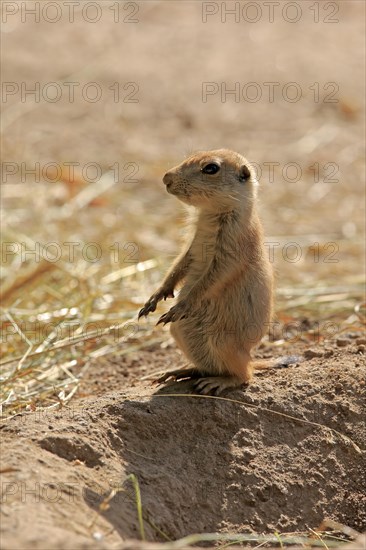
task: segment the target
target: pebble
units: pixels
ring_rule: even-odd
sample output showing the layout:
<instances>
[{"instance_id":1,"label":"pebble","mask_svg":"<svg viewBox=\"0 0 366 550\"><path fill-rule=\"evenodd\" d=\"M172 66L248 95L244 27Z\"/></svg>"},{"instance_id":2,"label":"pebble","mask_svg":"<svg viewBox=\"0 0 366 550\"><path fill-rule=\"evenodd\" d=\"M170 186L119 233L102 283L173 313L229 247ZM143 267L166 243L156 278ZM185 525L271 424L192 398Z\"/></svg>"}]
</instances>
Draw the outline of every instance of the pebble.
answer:
<instances>
[{"instance_id":1,"label":"pebble","mask_svg":"<svg viewBox=\"0 0 366 550\"><path fill-rule=\"evenodd\" d=\"M357 352L360 353L364 354L366 349L366 346L362 344L363 345L359 345L357 348Z\"/></svg>"},{"instance_id":2,"label":"pebble","mask_svg":"<svg viewBox=\"0 0 366 550\"><path fill-rule=\"evenodd\" d=\"M304 355L305 359L307 359L318 358L323 357L323 351L319 350L315 350L310 348L304 351Z\"/></svg>"},{"instance_id":3,"label":"pebble","mask_svg":"<svg viewBox=\"0 0 366 550\"><path fill-rule=\"evenodd\" d=\"M351 343L351 340L347 338L338 338L336 341L337 346L340 347L345 347Z\"/></svg>"}]
</instances>

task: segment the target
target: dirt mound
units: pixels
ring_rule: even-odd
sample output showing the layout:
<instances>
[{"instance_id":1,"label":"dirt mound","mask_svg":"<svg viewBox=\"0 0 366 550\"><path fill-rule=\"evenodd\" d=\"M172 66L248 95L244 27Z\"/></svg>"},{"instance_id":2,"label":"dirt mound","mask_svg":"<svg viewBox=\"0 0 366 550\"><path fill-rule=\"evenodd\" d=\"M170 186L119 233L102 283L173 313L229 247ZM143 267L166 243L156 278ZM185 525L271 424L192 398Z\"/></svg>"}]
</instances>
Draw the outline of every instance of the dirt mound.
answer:
<instances>
[{"instance_id":1,"label":"dirt mound","mask_svg":"<svg viewBox=\"0 0 366 550\"><path fill-rule=\"evenodd\" d=\"M92 396L74 401L72 406L53 412L37 412L12 418L3 427L2 540L5 549L34 548L122 548L122 540L141 538L135 492L129 475L135 475L140 487L146 539L152 541L173 540L195 532L254 532L258 533L289 532L318 527L324 518L331 518L361 531L366 527L365 473L363 469L364 413L362 398L365 390L362 380L364 357L355 343L344 349L309 352L305 356L320 355L289 368L265 372L245 391L230 392L226 399L205 398L201 396L181 396L191 391L190 382L185 382L158 389L147 382L140 382L133 388L117 391L111 389L101 397ZM176 350L161 351L167 362L175 360ZM114 378L114 387L126 380L122 373ZM131 357L131 366L138 363L137 354Z\"/></svg>"}]
</instances>

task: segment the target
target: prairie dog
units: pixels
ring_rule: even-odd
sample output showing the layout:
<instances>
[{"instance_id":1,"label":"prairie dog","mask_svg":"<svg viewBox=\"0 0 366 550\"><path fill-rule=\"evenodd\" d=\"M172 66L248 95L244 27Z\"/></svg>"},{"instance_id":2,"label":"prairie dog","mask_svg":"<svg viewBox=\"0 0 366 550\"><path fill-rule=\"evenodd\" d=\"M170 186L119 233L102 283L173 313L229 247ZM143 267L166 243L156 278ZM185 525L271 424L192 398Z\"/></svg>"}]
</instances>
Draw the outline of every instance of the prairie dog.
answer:
<instances>
[{"instance_id":1,"label":"prairie dog","mask_svg":"<svg viewBox=\"0 0 366 550\"><path fill-rule=\"evenodd\" d=\"M218 394L227 389L250 383L252 375L251 350L261 339L268 328L272 312L273 279L272 268L264 248L262 227L256 211L257 184L254 171L246 159L238 153L224 149L198 152L167 172L163 179L167 192L175 196L184 203L195 207L196 218L193 224L193 237L171 267L162 284L139 312L139 318L155 311L159 301L174 296L174 291L179 283L184 282L175 305L159 319L158 323L170 323L171 333L177 344L192 364L192 368L167 372L157 381L178 380L189 378L195 379L194 388L202 394Z\"/></svg>"}]
</instances>

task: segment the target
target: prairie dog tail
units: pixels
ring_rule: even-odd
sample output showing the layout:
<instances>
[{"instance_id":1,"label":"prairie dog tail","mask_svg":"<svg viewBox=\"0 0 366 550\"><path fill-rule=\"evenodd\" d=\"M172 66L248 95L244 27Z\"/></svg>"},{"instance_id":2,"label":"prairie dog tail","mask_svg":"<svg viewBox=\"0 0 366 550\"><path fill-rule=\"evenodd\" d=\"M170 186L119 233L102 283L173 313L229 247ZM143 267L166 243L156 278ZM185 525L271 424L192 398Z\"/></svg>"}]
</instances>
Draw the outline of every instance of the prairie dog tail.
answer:
<instances>
[{"instance_id":1,"label":"prairie dog tail","mask_svg":"<svg viewBox=\"0 0 366 550\"><path fill-rule=\"evenodd\" d=\"M254 370L262 371L274 368L286 368L290 366L303 361L305 357L294 355L287 356L283 356L278 358L270 359L264 359L256 360L252 362L252 366Z\"/></svg>"}]
</instances>

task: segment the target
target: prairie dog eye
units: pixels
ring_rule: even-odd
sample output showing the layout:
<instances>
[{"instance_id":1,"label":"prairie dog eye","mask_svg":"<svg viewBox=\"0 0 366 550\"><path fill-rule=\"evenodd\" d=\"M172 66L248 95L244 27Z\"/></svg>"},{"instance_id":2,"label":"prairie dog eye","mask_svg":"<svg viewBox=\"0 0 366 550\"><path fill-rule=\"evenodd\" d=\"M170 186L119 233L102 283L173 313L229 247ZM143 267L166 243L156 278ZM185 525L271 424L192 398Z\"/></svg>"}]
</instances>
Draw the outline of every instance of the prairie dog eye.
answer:
<instances>
[{"instance_id":1,"label":"prairie dog eye","mask_svg":"<svg viewBox=\"0 0 366 550\"><path fill-rule=\"evenodd\" d=\"M214 163L209 163L201 169L201 172L206 174L213 175L217 173L220 169L220 167L218 164Z\"/></svg>"}]
</instances>

